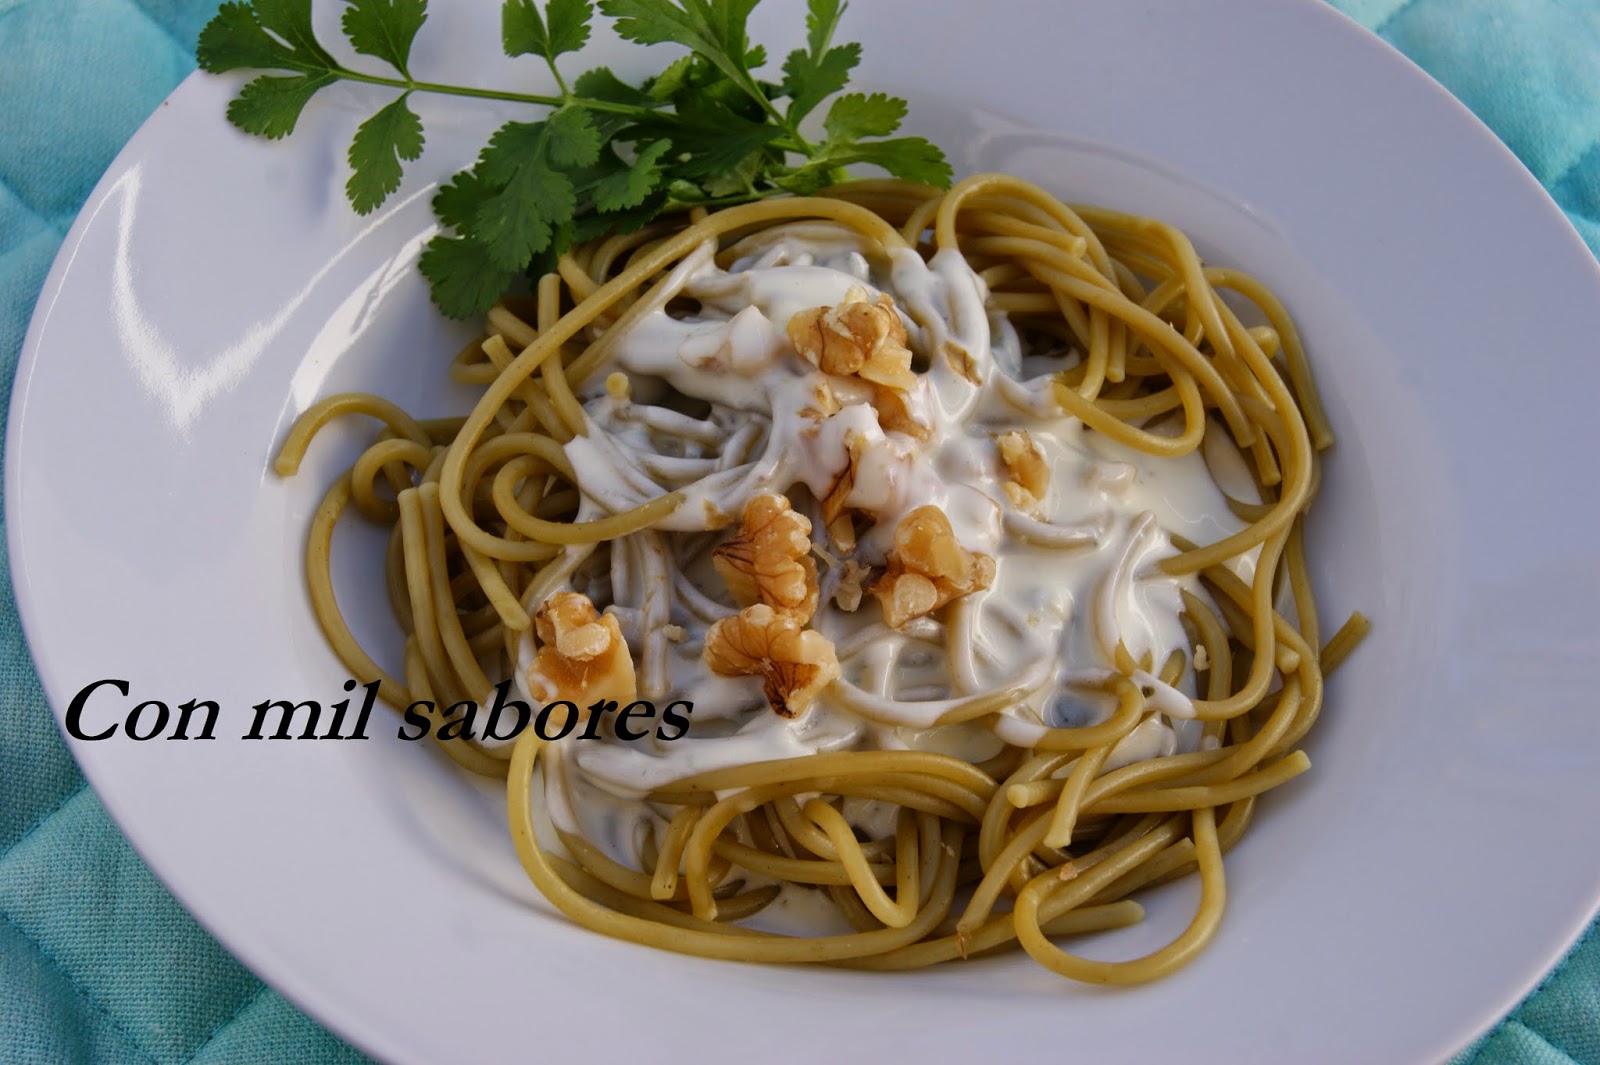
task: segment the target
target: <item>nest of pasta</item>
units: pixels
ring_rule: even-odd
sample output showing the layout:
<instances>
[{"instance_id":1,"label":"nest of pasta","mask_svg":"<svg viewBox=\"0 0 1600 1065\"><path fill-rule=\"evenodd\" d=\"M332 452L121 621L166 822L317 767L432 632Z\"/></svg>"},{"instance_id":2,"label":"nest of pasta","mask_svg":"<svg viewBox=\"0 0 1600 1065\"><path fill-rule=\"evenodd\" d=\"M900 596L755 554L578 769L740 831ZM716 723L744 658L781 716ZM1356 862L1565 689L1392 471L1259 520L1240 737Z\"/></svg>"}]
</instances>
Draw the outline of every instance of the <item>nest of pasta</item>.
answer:
<instances>
[{"instance_id":1,"label":"nest of pasta","mask_svg":"<svg viewBox=\"0 0 1600 1065\"><path fill-rule=\"evenodd\" d=\"M1017 178L980 174L946 192L892 181L854 181L819 197L775 199L659 224L574 249L524 297L507 297L449 369L484 392L465 418L418 422L377 396L332 396L302 416L278 461L291 474L317 428L341 413L379 420L378 439L331 488L309 534L308 577L317 616L339 658L397 708L422 708L444 751L471 772L506 778L513 841L532 881L567 916L591 929L667 949L723 958L901 970L1020 947L1062 976L1107 984L1153 980L1194 957L1223 920L1223 854L1243 836L1258 796L1308 768L1301 745L1322 707L1324 678L1366 630L1358 615L1323 644L1301 533L1330 434L1293 321L1265 285L1235 269L1204 264L1181 231L1155 220L1066 204ZM330 589L332 527L349 508L391 529L387 556L367 564L385 578L403 649L401 675L387 674L349 633ZM1138 922L1141 890L1199 872L1197 914L1175 941L1139 960L1094 962L1065 950L1061 938ZM510 743L474 734L454 713L506 683L562 730L526 728ZM620 728L622 712L673 700L685 707L678 736ZM533 810L545 806L558 839L537 839ZM800 928L779 913L802 909L824 918Z\"/></svg>"}]
</instances>

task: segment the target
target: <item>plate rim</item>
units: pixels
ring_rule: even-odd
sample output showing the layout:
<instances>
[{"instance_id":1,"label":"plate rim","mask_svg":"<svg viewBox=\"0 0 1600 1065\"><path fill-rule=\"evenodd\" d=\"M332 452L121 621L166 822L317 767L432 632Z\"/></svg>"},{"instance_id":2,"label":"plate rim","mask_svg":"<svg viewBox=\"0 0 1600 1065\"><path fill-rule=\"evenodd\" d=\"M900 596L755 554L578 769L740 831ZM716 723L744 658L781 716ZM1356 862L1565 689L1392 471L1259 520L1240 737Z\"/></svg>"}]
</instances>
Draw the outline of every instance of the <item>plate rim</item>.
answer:
<instances>
[{"instance_id":1,"label":"plate rim","mask_svg":"<svg viewBox=\"0 0 1600 1065\"><path fill-rule=\"evenodd\" d=\"M106 170L69 229L41 289L25 335L12 387L5 450L5 512L14 597L29 651L59 730L61 723L61 700L52 697L39 661L46 657L33 638L38 624L32 605L31 573L22 552L23 522L9 519L20 512L27 407L32 376L39 361L45 328L75 264L85 230L93 221L89 205L102 203L105 190L123 171L129 159L140 149L151 127L163 124L163 108L159 104ZM105 808L145 864L201 926L275 990L343 1038L377 1056L404 1050L370 1033L364 1033L347 1018L332 1016L287 974L288 960L255 956L246 961L231 929L216 925L181 894L169 877L170 870L146 852L144 835L119 817L96 772L84 767L84 774ZM1550 193L1515 155L1470 109L1402 52L1323 0L1292 0L1296 13L1319 12L1331 27L1336 24L1384 50L1390 63L1398 62L1408 69L1412 79L1449 104L1474 127L1482 148L1491 148L1518 170L1523 190L1542 201L1542 210L1583 253L1591 265L1591 287L1600 293L1600 263ZM1500 1011L1476 1024L1470 1037L1456 1047L1457 1052L1471 1045L1501 1022L1507 1012L1553 974L1600 911L1600 895L1596 895L1542 970L1508 991ZM212 77L196 70L166 96L168 100L193 93L195 85ZM76 758L79 742L62 737Z\"/></svg>"}]
</instances>

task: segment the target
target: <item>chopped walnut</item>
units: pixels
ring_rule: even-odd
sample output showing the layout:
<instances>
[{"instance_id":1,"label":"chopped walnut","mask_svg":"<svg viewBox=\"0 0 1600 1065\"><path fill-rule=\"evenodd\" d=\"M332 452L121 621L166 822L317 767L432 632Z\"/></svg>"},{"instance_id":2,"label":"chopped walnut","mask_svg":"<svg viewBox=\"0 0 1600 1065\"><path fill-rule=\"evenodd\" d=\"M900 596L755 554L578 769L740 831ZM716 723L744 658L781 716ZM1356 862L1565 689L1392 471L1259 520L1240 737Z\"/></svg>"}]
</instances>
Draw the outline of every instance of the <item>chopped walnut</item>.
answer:
<instances>
[{"instance_id":1,"label":"chopped walnut","mask_svg":"<svg viewBox=\"0 0 1600 1065\"><path fill-rule=\"evenodd\" d=\"M910 368L911 353L906 346L907 333L891 298L885 293L869 304L865 291L857 287L848 291L844 302L832 308L819 307L796 313L788 322L787 333L798 354L826 373L858 376L871 383L904 390L914 386L916 379Z\"/></svg>"},{"instance_id":2,"label":"chopped walnut","mask_svg":"<svg viewBox=\"0 0 1600 1065\"><path fill-rule=\"evenodd\" d=\"M990 556L968 552L957 540L947 517L936 507L928 504L907 514L897 525L886 571L869 591L880 599L886 623L897 630L913 619L927 615L960 596L989 587L995 576L995 562Z\"/></svg>"},{"instance_id":3,"label":"chopped walnut","mask_svg":"<svg viewBox=\"0 0 1600 1065\"><path fill-rule=\"evenodd\" d=\"M1013 480L1036 496L1041 496L1048 490L1050 471L1041 450L1026 431L1015 431L1001 434L997 439L1002 459Z\"/></svg>"},{"instance_id":4,"label":"chopped walnut","mask_svg":"<svg viewBox=\"0 0 1600 1065\"><path fill-rule=\"evenodd\" d=\"M806 710L819 692L841 674L832 643L815 630L804 629L794 617L777 612L763 603L744 608L738 615L717 621L706 633L704 659L711 672L724 676L760 676L764 681L764 693L773 711L788 719Z\"/></svg>"},{"instance_id":5,"label":"chopped walnut","mask_svg":"<svg viewBox=\"0 0 1600 1065\"><path fill-rule=\"evenodd\" d=\"M560 592L548 598L535 614L535 630L540 646L527 678L530 694L545 701L568 700L581 707L600 700L615 700L623 705L633 701L638 693L634 664L616 616L599 614L588 597L576 592Z\"/></svg>"},{"instance_id":6,"label":"chopped walnut","mask_svg":"<svg viewBox=\"0 0 1600 1065\"><path fill-rule=\"evenodd\" d=\"M794 617L803 626L815 612L819 596L817 566L811 556L811 520L793 511L788 499L779 493L754 496L744 508L741 530L714 550L713 564L741 607L761 603Z\"/></svg>"},{"instance_id":7,"label":"chopped walnut","mask_svg":"<svg viewBox=\"0 0 1600 1065\"><path fill-rule=\"evenodd\" d=\"M829 538L834 547L842 554L848 555L854 551L857 543L856 530L852 516L847 513L841 513L827 525L827 530Z\"/></svg>"},{"instance_id":8,"label":"chopped walnut","mask_svg":"<svg viewBox=\"0 0 1600 1065\"><path fill-rule=\"evenodd\" d=\"M950 366L970 383L981 386L983 382L975 361L966 347L952 340L946 340L941 344L940 349Z\"/></svg>"},{"instance_id":9,"label":"chopped walnut","mask_svg":"<svg viewBox=\"0 0 1600 1065\"><path fill-rule=\"evenodd\" d=\"M889 387L875 386L871 401L881 428L885 431L901 432L923 442L931 438L933 430L930 426L916 420L906 399L907 393Z\"/></svg>"},{"instance_id":10,"label":"chopped walnut","mask_svg":"<svg viewBox=\"0 0 1600 1065\"><path fill-rule=\"evenodd\" d=\"M1002 484L1002 489L1014 508L1019 511L1037 517L1041 509L1040 500L1015 481L1007 481Z\"/></svg>"},{"instance_id":11,"label":"chopped walnut","mask_svg":"<svg viewBox=\"0 0 1600 1065\"><path fill-rule=\"evenodd\" d=\"M842 575L834 596L834 601L842 611L853 612L859 608L864 592L864 583L870 572L870 568L851 559L844 562Z\"/></svg>"},{"instance_id":12,"label":"chopped walnut","mask_svg":"<svg viewBox=\"0 0 1600 1065\"><path fill-rule=\"evenodd\" d=\"M1013 504L1020 510L1032 512L1037 510L1049 486L1050 472L1042 451L1026 431L1013 431L1002 434L996 438L1001 458L1009 477L1002 487Z\"/></svg>"},{"instance_id":13,"label":"chopped walnut","mask_svg":"<svg viewBox=\"0 0 1600 1065\"><path fill-rule=\"evenodd\" d=\"M714 530L723 528L730 524L732 520L731 516L722 511L711 499L702 499L702 506L706 530Z\"/></svg>"},{"instance_id":14,"label":"chopped walnut","mask_svg":"<svg viewBox=\"0 0 1600 1065\"><path fill-rule=\"evenodd\" d=\"M831 308L818 307L792 315L787 327L789 338L799 355L826 373L858 377L872 386L871 402L883 430L903 432L925 441L931 434L931 428L915 420L904 396L919 383L912 370L906 330L890 296L881 293L874 302L867 302L865 289L850 288L843 303Z\"/></svg>"},{"instance_id":15,"label":"chopped walnut","mask_svg":"<svg viewBox=\"0 0 1600 1065\"><path fill-rule=\"evenodd\" d=\"M832 387L825 378L818 377L813 387L809 403L798 413L814 421L820 421L839 412L841 405Z\"/></svg>"},{"instance_id":16,"label":"chopped walnut","mask_svg":"<svg viewBox=\"0 0 1600 1065\"><path fill-rule=\"evenodd\" d=\"M823 518L831 532L845 510L845 501L854 488L858 463L867 443L860 433L850 430L845 433L844 440L847 456L847 466L837 477L827 493L820 502Z\"/></svg>"}]
</instances>

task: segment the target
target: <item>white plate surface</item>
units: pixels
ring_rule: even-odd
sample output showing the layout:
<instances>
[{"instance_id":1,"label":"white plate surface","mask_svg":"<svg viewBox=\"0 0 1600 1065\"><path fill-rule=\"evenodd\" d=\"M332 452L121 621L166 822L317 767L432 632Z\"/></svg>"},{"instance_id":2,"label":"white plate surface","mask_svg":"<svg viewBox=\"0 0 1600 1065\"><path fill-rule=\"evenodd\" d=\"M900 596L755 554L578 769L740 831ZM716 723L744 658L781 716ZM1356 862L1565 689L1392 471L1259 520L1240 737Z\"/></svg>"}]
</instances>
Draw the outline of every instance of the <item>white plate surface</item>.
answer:
<instances>
[{"instance_id":1,"label":"white plate surface","mask_svg":"<svg viewBox=\"0 0 1600 1065\"><path fill-rule=\"evenodd\" d=\"M499 116L459 102L421 101L430 145L397 198L372 220L356 219L342 200L342 152L355 123L385 97L343 88L327 92L286 145L243 138L221 118L236 81L197 76L182 86L122 153L73 227L40 300L13 395L5 500L17 597L41 676L57 714L91 680L126 678L131 699L100 691L88 719L103 726L140 699L214 698L223 708L216 742L75 742L73 753L140 853L200 920L276 988L362 1047L394 1062L832 1060L964 1061L1041 1052L1089 1061L1410 1062L1440 1059L1467 1043L1528 990L1592 916L1600 886L1600 721L1592 697L1600 579L1589 433L1600 394L1600 270L1549 199L1487 130L1400 56L1321 4L1309 1L959 4L877 0L852 6L844 32L865 45L867 79L912 97L912 126L945 144L960 171L1012 169L1074 199L1162 216L1190 230L1206 256L1251 270L1275 287L1301 322L1339 434L1310 534L1313 568L1329 620L1359 607L1375 618L1374 636L1331 686L1307 776L1271 796L1229 865L1230 911L1215 943L1194 966L1157 985L1114 992L1067 985L1021 957L896 976L745 966L683 958L601 938L566 923L539 901L512 857L500 802L380 720L368 742L240 743L254 703L269 698L336 700L346 675L318 636L300 578L302 535L324 485L360 445L353 427L319 441L298 480L278 481L268 461L295 415L327 392L365 387L426 413L460 409L470 397L443 382L460 330L436 318L413 266L431 224L431 184L465 163ZM444 80L537 81L533 64L499 58L497 4L436 4L412 63ZM1197 890L1178 884L1152 897L1149 924L1091 945L1103 957L1146 951L1183 927ZM753 34L776 52L798 38L800 5L771 0L758 10ZM377 569L345 583L359 628L382 633ZM596 56L635 74L662 60L599 42ZM376 540L353 529L339 549L370 550Z\"/></svg>"}]
</instances>

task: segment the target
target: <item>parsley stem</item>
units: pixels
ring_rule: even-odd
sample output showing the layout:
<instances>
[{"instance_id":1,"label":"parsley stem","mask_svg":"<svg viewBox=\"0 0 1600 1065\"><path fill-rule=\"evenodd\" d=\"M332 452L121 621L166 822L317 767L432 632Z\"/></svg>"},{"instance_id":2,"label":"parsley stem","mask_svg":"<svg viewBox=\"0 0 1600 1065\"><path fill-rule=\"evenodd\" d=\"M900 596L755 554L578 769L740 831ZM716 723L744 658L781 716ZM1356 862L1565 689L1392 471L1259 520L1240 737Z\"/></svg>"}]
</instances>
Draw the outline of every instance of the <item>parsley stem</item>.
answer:
<instances>
[{"instance_id":1,"label":"parsley stem","mask_svg":"<svg viewBox=\"0 0 1600 1065\"><path fill-rule=\"evenodd\" d=\"M558 108L570 104L592 110L634 116L643 116L652 113L649 108L583 97L561 96L517 93L373 75L341 68L338 75L347 80L420 92L522 103Z\"/></svg>"},{"instance_id":2,"label":"parsley stem","mask_svg":"<svg viewBox=\"0 0 1600 1065\"><path fill-rule=\"evenodd\" d=\"M547 64L558 86L563 100L570 103L575 100L566 82L562 76L553 58L547 57Z\"/></svg>"},{"instance_id":3,"label":"parsley stem","mask_svg":"<svg viewBox=\"0 0 1600 1065\"><path fill-rule=\"evenodd\" d=\"M797 125L789 120L766 95L752 78L746 72L741 85L747 95L754 99L767 115L772 123L787 132L794 146L792 150L808 155L814 154L814 148L799 134Z\"/></svg>"}]
</instances>

